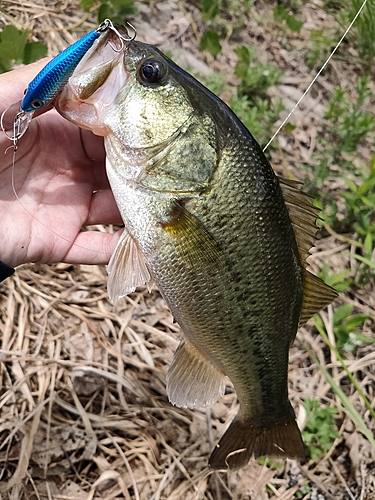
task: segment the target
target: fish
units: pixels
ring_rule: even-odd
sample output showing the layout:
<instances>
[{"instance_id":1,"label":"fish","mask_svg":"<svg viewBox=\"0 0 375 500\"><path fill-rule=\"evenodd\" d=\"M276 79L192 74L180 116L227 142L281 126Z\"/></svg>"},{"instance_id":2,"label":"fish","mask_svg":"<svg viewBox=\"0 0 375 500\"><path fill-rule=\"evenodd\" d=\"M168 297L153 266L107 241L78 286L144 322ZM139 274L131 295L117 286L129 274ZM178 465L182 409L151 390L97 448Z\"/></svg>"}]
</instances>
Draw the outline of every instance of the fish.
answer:
<instances>
[{"instance_id":1,"label":"fish","mask_svg":"<svg viewBox=\"0 0 375 500\"><path fill-rule=\"evenodd\" d=\"M155 283L181 329L182 337L168 371L166 389L170 402L180 407L203 407L214 404L224 393L226 377L233 383L240 404L238 413L211 453L208 466L214 470L242 468L254 456L304 458L304 445L288 395L288 354L299 327L338 296L337 292L307 270L307 260L315 239L318 210L298 182L278 177L253 136L226 104L152 45L132 39L111 65L100 63L108 58L106 46L95 52L90 64L80 63L56 100L56 108L61 115L73 123L104 137L108 178L124 223L122 236L108 266L108 292L111 300L115 301L133 291L137 286Z\"/></svg>"}]
</instances>

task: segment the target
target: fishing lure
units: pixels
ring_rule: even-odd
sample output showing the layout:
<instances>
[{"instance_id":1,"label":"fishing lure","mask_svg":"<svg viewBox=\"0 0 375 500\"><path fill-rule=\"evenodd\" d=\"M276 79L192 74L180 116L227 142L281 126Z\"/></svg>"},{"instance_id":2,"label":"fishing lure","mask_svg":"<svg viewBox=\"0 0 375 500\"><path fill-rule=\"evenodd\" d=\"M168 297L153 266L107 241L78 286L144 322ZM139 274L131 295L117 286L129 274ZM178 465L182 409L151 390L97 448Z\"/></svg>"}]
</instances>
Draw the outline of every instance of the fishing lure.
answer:
<instances>
[{"instance_id":1,"label":"fishing lure","mask_svg":"<svg viewBox=\"0 0 375 500\"><path fill-rule=\"evenodd\" d=\"M48 63L29 84L20 105L20 110L26 113L35 111L43 107L53 100L66 83L76 67L86 53L91 47L102 31L101 26L99 28L90 32L67 48Z\"/></svg>"},{"instance_id":2,"label":"fishing lure","mask_svg":"<svg viewBox=\"0 0 375 500\"><path fill-rule=\"evenodd\" d=\"M101 33L110 29L116 33L122 44L124 43L123 37L114 26L111 20L107 19L101 23L97 29L92 31L70 46L58 55L45 66L29 84L24 97L21 102L20 107L21 111L26 112L32 112L40 109L52 101L65 85L80 61L96 40L97 40ZM112 44L112 48L117 52L123 49L123 45L118 49Z\"/></svg>"},{"instance_id":3,"label":"fishing lure","mask_svg":"<svg viewBox=\"0 0 375 500\"><path fill-rule=\"evenodd\" d=\"M79 63L87 52L102 33L110 29L115 33L120 41L120 47L118 48L111 42L109 42L114 51L118 52L122 50L125 42L131 41L126 39L118 31L110 19L106 19L101 23L97 29L92 31L70 46L49 62L36 76L29 84L21 101L12 105L6 109L1 117L1 128L9 139L13 141L15 149L19 139L23 136L27 129L35 111L39 110L48 105L59 93L63 88Z\"/></svg>"}]
</instances>

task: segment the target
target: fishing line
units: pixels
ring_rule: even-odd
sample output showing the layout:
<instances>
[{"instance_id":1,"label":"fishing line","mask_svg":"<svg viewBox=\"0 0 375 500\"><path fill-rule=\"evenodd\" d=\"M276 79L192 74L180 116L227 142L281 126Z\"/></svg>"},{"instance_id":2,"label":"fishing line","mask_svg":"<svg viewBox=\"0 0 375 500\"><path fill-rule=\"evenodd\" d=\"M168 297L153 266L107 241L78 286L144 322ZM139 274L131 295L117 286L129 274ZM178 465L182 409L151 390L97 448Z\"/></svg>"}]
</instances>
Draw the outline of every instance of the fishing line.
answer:
<instances>
[{"instance_id":1,"label":"fishing line","mask_svg":"<svg viewBox=\"0 0 375 500\"><path fill-rule=\"evenodd\" d=\"M305 97L321 74L337 50L357 19L364 8L368 0L365 0L350 24L333 50L321 68L311 82L303 94L289 113L283 121L267 144L263 149L263 153L267 149L272 142L286 123Z\"/></svg>"}]
</instances>

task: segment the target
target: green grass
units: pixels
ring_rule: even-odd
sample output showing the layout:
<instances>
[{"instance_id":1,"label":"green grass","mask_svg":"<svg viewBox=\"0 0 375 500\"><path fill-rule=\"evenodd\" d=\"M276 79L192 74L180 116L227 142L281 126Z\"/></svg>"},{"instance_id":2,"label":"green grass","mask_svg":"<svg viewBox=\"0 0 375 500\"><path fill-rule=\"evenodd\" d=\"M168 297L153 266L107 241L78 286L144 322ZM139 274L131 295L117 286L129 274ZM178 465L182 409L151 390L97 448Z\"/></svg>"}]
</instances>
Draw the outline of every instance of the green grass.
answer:
<instances>
[{"instance_id":1,"label":"green grass","mask_svg":"<svg viewBox=\"0 0 375 500\"><path fill-rule=\"evenodd\" d=\"M309 457L314 460L317 460L326 454L330 449L335 439L339 437L337 427L334 416L338 414L338 410L335 408L321 405L319 401L307 398L304 402L307 414L305 427L302 434L304 442L307 448Z\"/></svg>"}]
</instances>

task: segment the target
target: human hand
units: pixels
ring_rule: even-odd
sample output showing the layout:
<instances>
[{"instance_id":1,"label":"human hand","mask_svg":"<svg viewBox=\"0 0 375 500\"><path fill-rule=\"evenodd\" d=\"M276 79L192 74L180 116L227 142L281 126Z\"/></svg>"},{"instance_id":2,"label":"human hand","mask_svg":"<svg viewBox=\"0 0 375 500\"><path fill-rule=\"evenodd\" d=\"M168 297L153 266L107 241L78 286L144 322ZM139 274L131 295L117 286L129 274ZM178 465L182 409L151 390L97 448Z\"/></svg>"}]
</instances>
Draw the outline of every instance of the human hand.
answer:
<instances>
[{"instance_id":1,"label":"human hand","mask_svg":"<svg viewBox=\"0 0 375 500\"><path fill-rule=\"evenodd\" d=\"M82 227L93 224L122 223L121 218L108 183L105 170L105 155L103 139L66 121L52 108L31 121L29 128L19 141L13 168L13 145L0 130L0 260L12 268L26 262L51 263L63 262L77 264L106 264L114 250L120 233L111 234L91 231L81 232ZM28 66L0 75L0 115L8 106L21 99L26 86L49 60L45 59ZM12 178L17 195L13 191Z\"/></svg>"}]
</instances>

